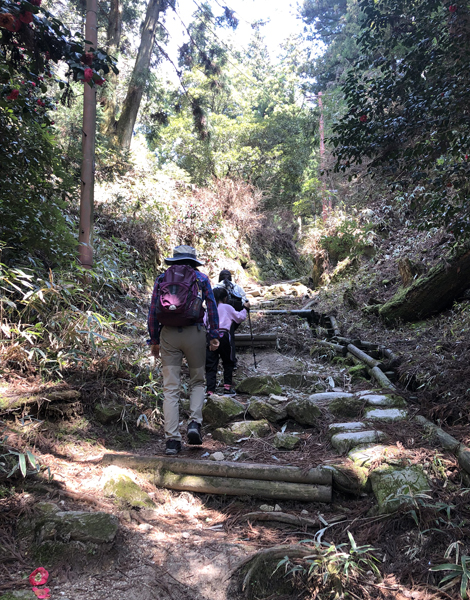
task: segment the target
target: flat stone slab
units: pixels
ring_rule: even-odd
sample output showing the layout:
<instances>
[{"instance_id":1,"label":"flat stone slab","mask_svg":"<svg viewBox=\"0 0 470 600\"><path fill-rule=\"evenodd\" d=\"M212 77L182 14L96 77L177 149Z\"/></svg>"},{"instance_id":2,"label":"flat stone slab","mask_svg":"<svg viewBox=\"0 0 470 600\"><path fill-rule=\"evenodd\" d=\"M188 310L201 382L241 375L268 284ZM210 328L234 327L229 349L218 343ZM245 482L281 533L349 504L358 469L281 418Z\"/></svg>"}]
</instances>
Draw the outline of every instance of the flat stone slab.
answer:
<instances>
[{"instance_id":1,"label":"flat stone slab","mask_svg":"<svg viewBox=\"0 0 470 600\"><path fill-rule=\"evenodd\" d=\"M385 433L373 430L366 430L368 431L350 432L341 433L333 435L331 439L331 444L339 453L344 454L356 446L379 442L385 439L386 437Z\"/></svg>"},{"instance_id":2,"label":"flat stone slab","mask_svg":"<svg viewBox=\"0 0 470 600\"><path fill-rule=\"evenodd\" d=\"M406 406L406 402L403 398L392 395L379 394L372 392L365 391L355 395L359 398L367 402L368 406L383 407L397 407Z\"/></svg>"},{"instance_id":3,"label":"flat stone slab","mask_svg":"<svg viewBox=\"0 0 470 600\"><path fill-rule=\"evenodd\" d=\"M419 494L424 494L429 493L430 487L428 479L419 465L415 465L408 467L400 468L388 465L383 465L378 468L373 470L369 475L369 479L371 483L373 492L377 500L380 513L390 513L395 511L401 506L413 503L413 497Z\"/></svg>"},{"instance_id":4,"label":"flat stone slab","mask_svg":"<svg viewBox=\"0 0 470 600\"><path fill-rule=\"evenodd\" d=\"M333 400L341 398L342 399L353 398L354 394L346 392L325 392L321 393L311 394L308 398L309 402L318 403L329 402Z\"/></svg>"},{"instance_id":5,"label":"flat stone slab","mask_svg":"<svg viewBox=\"0 0 470 600\"><path fill-rule=\"evenodd\" d=\"M398 453L398 449L393 446L379 445L375 444L373 445L365 445L361 447L357 447L353 449L348 453L348 457L357 465L361 467L368 467L373 463L386 457L388 458L392 457L393 459Z\"/></svg>"},{"instance_id":6,"label":"flat stone slab","mask_svg":"<svg viewBox=\"0 0 470 600\"><path fill-rule=\"evenodd\" d=\"M348 423L334 423L329 425L328 430L328 434L331 436L340 433L356 431L365 430L367 426L361 422L350 422Z\"/></svg>"},{"instance_id":7,"label":"flat stone slab","mask_svg":"<svg viewBox=\"0 0 470 600\"><path fill-rule=\"evenodd\" d=\"M397 408L367 408L364 412L364 418L368 420L372 420L392 422L402 420L408 417L408 413L406 410Z\"/></svg>"}]
</instances>

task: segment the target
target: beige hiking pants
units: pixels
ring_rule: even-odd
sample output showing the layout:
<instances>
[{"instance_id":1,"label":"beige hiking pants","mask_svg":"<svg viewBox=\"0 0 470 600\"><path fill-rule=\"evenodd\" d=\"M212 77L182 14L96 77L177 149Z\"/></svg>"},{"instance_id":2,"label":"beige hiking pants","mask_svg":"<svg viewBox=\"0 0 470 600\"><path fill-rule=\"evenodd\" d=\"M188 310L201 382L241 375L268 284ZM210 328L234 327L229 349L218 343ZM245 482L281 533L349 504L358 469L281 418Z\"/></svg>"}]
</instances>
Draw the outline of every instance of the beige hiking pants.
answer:
<instances>
[{"instance_id":1,"label":"beige hiking pants","mask_svg":"<svg viewBox=\"0 0 470 600\"><path fill-rule=\"evenodd\" d=\"M166 439L182 440L179 431L179 391L181 379L181 370L183 354L185 356L189 367L190 379L189 387L190 393L190 421L202 422L202 410L204 402L205 386L206 328L202 324L199 326L173 327L163 326L160 335L160 353L162 366L164 400L163 405L165 435Z\"/></svg>"}]
</instances>

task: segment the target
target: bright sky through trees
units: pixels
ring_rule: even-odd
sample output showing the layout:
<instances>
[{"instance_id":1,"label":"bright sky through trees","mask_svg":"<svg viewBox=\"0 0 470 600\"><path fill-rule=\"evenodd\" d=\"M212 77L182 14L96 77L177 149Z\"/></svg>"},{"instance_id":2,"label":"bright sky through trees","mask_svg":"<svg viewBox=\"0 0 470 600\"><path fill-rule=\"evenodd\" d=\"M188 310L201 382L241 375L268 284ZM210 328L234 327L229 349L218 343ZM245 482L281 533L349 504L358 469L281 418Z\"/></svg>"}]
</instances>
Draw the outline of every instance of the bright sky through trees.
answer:
<instances>
[{"instance_id":1,"label":"bright sky through trees","mask_svg":"<svg viewBox=\"0 0 470 600\"><path fill-rule=\"evenodd\" d=\"M300 33L303 28L302 22L296 17L297 9L297 3L284 0L230 0L226 2L222 0L215 0L213 5L215 14L222 14L224 5L235 11L235 15L239 20L239 24L235 32L231 34L227 32L218 35L229 36L232 42L241 49L246 48L249 43L253 30L251 24L257 21L266 22L261 30L272 56L275 57L279 50L280 45L287 37ZM170 32L175 44L180 45L184 38L184 27L181 23L181 19L186 26L191 22L193 13L202 5L200 0L180 0L177 4L177 15L169 9L165 19L165 26Z\"/></svg>"}]
</instances>

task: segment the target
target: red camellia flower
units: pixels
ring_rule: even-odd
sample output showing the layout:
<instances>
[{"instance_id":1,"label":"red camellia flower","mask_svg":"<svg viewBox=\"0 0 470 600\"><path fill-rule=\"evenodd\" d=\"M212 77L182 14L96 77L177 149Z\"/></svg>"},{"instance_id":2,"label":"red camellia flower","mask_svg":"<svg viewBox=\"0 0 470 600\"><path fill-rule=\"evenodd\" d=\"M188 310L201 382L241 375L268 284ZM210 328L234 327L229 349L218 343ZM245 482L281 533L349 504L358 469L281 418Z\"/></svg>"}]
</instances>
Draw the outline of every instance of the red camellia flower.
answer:
<instances>
[{"instance_id":1,"label":"red camellia flower","mask_svg":"<svg viewBox=\"0 0 470 600\"><path fill-rule=\"evenodd\" d=\"M31 585L42 585L46 583L48 579L49 575L48 571L44 567L39 567L31 573L29 577L29 581Z\"/></svg>"},{"instance_id":2,"label":"red camellia flower","mask_svg":"<svg viewBox=\"0 0 470 600\"><path fill-rule=\"evenodd\" d=\"M18 32L22 26L22 23L20 19L19 18L15 18L12 25L5 28L12 32Z\"/></svg>"},{"instance_id":3,"label":"red camellia flower","mask_svg":"<svg viewBox=\"0 0 470 600\"><path fill-rule=\"evenodd\" d=\"M34 87L36 87L36 83L35 82L31 82L31 85Z\"/></svg>"},{"instance_id":4,"label":"red camellia flower","mask_svg":"<svg viewBox=\"0 0 470 600\"><path fill-rule=\"evenodd\" d=\"M83 59L81 59L83 63L89 66L91 66L93 61L94 56L93 53L89 52L86 52L82 58Z\"/></svg>"},{"instance_id":5,"label":"red camellia flower","mask_svg":"<svg viewBox=\"0 0 470 600\"><path fill-rule=\"evenodd\" d=\"M363 123L367 121L367 116L365 115L361 115L359 120L360 120L361 123Z\"/></svg>"},{"instance_id":6,"label":"red camellia flower","mask_svg":"<svg viewBox=\"0 0 470 600\"><path fill-rule=\"evenodd\" d=\"M105 83L105 79L99 78L101 79L96 80L95 83L96 85L101 86Z\"/></svg>"},{"instance_id":7,"label":"red camellia flower","mask_svg":"<svg viewBox=\"0 0 470 600\"><path fill-rule=\"evenodd\" d=\"M43 100L39 99L38 98L37 103L40 106L45 106L45 104Z\"/></svg>"},{"instance_id":8,"label":"red camellia flower","mask_svg":"<svg viewBox=\"0 0 470 600\"><path fill-rule=\"evenodd\" d=\"M55 121L51 121L50 124L53 125L55 124Z\"/></svg>"},{"instance_id":9,"label":"red camellia flower","mask_svg":"<svg viewBox=\"0 0 470 600\"><path fill-rule=\"evenodd\" d=\"M89 82L92 80L93 76L93 70L90 68L86 68L84 71L84 81L88 83Z\"/></svg>"},{"instance_id":10,"label":"red camellia flower","mask_svg":"<svg viewBox=\"0 0 470 600\"><path fill-rule=\"evenodd\" d=\"M8 13L1 13L0 16L0 26L1 28L5 28L10 30L13 25L15 21L15 17L12 14Z\"/></svg>"},{"instance_id":11,"label":"red camellia flower","mask_svg":"<svg viewBox=\"0 0 470 600\"><path fill-rule=\"evenodd\" d=\"M457 5L451 5L449 6L449 10L452 14L453 13L457 11Z\"/></svg>"},{"instance_id":12,"label":"red camellia flower","mask_svg":"<svg viewBox=\"0 0 470 600\"><path fill-rule=\"evenodd\" d=\"M20 19L23 23L28 24L32 22L33 20L33 15L31 12L27 11L19 16Z\"/></svg>"},{"instance_id":13,"label":"red camellia flower","mask_svg":"<svg viewBox=\"0 0 470 600\"><path fill-rule=\"evenodd\" d=\"M42 0L29 0L31 5L38 6L38 8L41 4Z\"/></svg>"},{"instance_id":14,"label":"red camellia flower","mask_svg":"<svg viewBox=\"0 0 470 600\"><path fill-rule=\"evenodd\" d=\"M41 589L33 586L32 590L39 599L46 599L50 598L50 589L48 588L43 588Z\"/></svg>"},{"instance_id":15,"label":"red camellia flower","mask_svg":"<svg viewBox=\"0 0 470 600\"><path fill-rule=\"evenodd\" d=\"M468 155L465 155L465 160L468 161Z\"/></svg>"},{"instance_id":16,"label":"red camellia flower","mask_svg":"<svg viewBox=\"0 0 470 600\"><path fill-rule=\"evenodd\" d=\"M13 89L7 97L6 99L9 100L15 100L18 98L19 94L19 90L17 89Z\"/></svg>"}]
</instances>

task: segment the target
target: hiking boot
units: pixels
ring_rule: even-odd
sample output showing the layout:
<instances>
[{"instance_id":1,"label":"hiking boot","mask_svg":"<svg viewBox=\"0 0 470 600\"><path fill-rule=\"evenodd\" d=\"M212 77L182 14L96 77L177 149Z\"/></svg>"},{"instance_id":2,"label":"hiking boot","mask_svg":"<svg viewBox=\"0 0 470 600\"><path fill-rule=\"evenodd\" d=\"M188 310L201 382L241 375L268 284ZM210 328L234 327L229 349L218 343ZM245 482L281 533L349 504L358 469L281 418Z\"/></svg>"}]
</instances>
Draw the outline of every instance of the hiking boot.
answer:
<instances>
[{"instance_id":1,"label":"hiking boot","mask_svg":"<svg viewBox=\"0 0 470 600\"><path fill-rule=\"evenodd\" d=\"M181 442L178 440L174 439L170 439L166 441L166 445L165 454L168 455L177 455L181 450Z\"/></svg>"},{"instance_id":2,"label":"hiking boot","mask_svg":"<svg viewBox=\"0 0 470 600\"><path fill-rule=\"evenodd\" d=\"M230 386L224 385L223 397L224 396L234 396L236 395L236 391Z\"/></svg>"},{"instance_id":3,"label":"hiking boot","mask_svg":"<svg viewBox=\"0 0 470 600\"><path fill-rule=\"evenodd\" d=\"M196 421L192 421L188 426L187 435L189 445L202 445L201 424L197 423Z\"/></svg>"}]
</instances>

